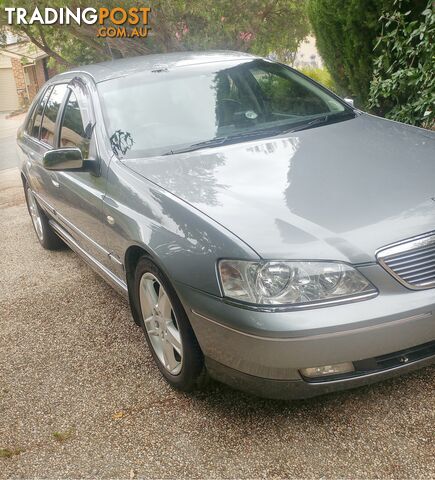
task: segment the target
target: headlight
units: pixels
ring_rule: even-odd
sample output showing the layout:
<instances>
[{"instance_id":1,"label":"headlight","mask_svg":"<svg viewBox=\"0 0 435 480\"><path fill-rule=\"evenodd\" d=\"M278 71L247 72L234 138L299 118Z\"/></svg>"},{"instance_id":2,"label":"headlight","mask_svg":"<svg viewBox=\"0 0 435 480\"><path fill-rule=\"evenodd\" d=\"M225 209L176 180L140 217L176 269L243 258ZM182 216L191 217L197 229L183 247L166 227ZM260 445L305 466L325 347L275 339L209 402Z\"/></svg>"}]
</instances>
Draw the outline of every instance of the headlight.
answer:
<instances>
[{"instance_id":1,"label":"headlight","mask_svg":"<svg viewBox=\"0 0 435 480\"><path fill-rule=\"evenodd\" d=\"M365 277L352 267L344 263L316 261L311 262L287 261L256 262L237 260L220 260L219 265L219 272L224 295L226 297L243 302L260 305L288 306L297 305L306 306L310 304L339 301L347 298L360 299L376 295L378 291Z\"/></svg>"}]
</instances>

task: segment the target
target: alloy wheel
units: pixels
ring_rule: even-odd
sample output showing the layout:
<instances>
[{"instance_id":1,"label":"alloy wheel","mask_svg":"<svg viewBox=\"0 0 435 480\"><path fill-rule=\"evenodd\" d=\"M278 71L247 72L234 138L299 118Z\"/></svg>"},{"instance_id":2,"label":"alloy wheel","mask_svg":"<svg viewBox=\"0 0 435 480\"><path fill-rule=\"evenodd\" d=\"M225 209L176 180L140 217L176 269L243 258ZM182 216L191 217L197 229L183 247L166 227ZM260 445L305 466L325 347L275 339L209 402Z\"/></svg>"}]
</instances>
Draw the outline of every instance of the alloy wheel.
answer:
<instances>
[{"instance_id":1,"label":"alloy wheel","mask_svg":"<svg viewBox=\"0 0 435 480\"><path fill-rule=\"evenodd\" d=\"M139 287L139 296L143 321L152 347L160 362L171 375L178 375L182 369L183 361L183 351L180 332L174 310L172 304L168 295L160 281L152 274L152 273L148 272L142 275Z\"/></svg>"},{"instance_id":2,"label":"alloy wheel","mask_svg":"<svg viewBox=\"0 0 435 480\"><path fill-rule=\"evenodd\" d=\"M41 218L37 204L33 193L30 188L27 188L27 196L30 214L36 233L40 241L43 241L43 227Z\"/></svg>"}]
</instances>

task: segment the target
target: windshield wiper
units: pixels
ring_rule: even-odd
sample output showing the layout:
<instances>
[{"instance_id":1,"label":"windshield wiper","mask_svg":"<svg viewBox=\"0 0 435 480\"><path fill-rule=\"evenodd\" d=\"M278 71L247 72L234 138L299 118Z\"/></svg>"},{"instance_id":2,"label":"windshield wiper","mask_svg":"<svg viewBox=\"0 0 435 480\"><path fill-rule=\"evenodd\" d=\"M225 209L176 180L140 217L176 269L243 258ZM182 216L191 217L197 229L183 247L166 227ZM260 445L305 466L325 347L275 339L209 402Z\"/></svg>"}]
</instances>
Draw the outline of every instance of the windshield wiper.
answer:
<instances>
[{"instance_id":1,"label":"windshield wiper","mask_svg":"<svg viewBox=\"0 0 435 480\"><path fill-rule=\"evenodd\" d=\"M312 128L318 125L323 124L335 123L348 117L355 117L355 112L342 112L340 113L322 115L311 120L295 126L291 128L287 128L282 126L268 129L250 131L212 139L192 144L192 145L178 149L171 150L161 155L171 155L190 152L197 150L235 143L242 139L246 139L265 138Z\"/></svg>"},{"instance_id":2,"label":"windshield wiper","mask_svg":"<svg viewBox=\"0 0 435 480\"><path fill-rule=\"evenodd\" d=\"M353 118L357 115L353 112L344 111L339 113L332 114L328 114L317 117L307 122L290 129L282 131L282 133L291 133L311 128L323 124L330 124L335 123L339 121L344 120L347 118Z\"/></svg>"},{"instance_id":3,"label":"windshield wiper","mask_svg":"<svg viewBox=\"0 0 435 480\"><path fill-rule=\"evenodd\" d=\"M272 136L277 134L277 129L269 130L259 130L231 135L223 137L219 137L190 145L190 146L168 151L161 155L170 155L189 152L205 148L211 148L217 146L224 145L228 145L233 143L237 143L240 139L253 138L258 138Z\"/></svg>"},{"instance_id":4,"label":"windshield wiper","mask_svg":"<svg viewBox=\"0 0 435 480\"><path fill-rule=\"evenodd\" d=\"M167 152L161 155L171 155L181 153L189 152L203 148L209 148L223 144L226 140L227 137L217 137L219 138L212 139L205 141L196 143L189 146L178 149L171 150Z\"/></svg>"}]
</instances>

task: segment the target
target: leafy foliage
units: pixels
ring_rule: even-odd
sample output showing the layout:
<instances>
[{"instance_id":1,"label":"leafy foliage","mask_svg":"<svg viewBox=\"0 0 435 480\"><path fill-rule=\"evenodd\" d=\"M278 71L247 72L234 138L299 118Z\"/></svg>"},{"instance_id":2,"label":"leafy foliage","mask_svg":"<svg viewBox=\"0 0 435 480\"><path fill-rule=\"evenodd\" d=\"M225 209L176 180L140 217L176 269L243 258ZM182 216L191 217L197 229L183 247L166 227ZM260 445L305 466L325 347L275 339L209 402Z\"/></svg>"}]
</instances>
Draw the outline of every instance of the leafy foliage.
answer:
<instances>
[{"instance_id":1,"label":"leafy foliage","mask_svg":"<svg viewBox=\"0 0 435 480\"><path fill-rule=\"evenodd\" d=\"M300 72L316 81L332 91L337 92L337 87L329 72L327 68L302 67L298 69Z\"/></svg>"},{"instance_id":2,"label":"leafy foliage","mask_svg":"<svg viewBox=\"0 0 435 480\"><path fill-rule=\"evenodd\" d=\"M145 4L152 9L149 15L150 31L146 38L97 38L96 33L98 25L70 25L66 27L58 25L18 25L13 27L16 32L27 35L38 47L43 49L57 62L66 66L126 56L184 50L229 49L265 54L273 51L280 57L284 57L290 51L295 51L303 38L308 34L309 26L305 11L305 3L301 0L150 0ZM40 10L45 7L59 8L67 6L71 8L84 7L101 7L99 0L75 0L71 2L60 0L40 0L37 4ZM108 8L121 7L138 7L137 1L129 0L122 1L108 0L103 5ZM5 0L4 5L24 7L32 12L36 4L32 0ZM4 11L0 23L5 25Z\"/></svg>"},{"instance_id":3,"label":"leafy foliage","mask_svg":"<svg viewBox=\"0 0 435 480\"><path fill-rule=\"evenodd\" d=\"M383 30L374 51L380 55L374 60L374 72L370 90L370 106L391 119L416 125L431 128L435 128L435 13L432 6L432 1L428 2L426 9L422 13L420 19L411 20L411 10L403 12L404 5L409 6L409 1L396 0L392 12L385 12L381 18Z\"/></svg>"},{"instance_id":4,"label":"leafy foliage","mask_svg":"<svg viewBox=\"0 0 435 480\"><path fill-rule=\"evenodd\" d=\"M368 98L369 88L373 67L373 50L378 30L378 18L380 17L385 0L346 0L308 0L308 16L315 33L317 47L332 77L338 88L340 94L356 97L357 105L365 106Z\"/></svg>"},{"instance_id":5,"label":"leafy foliage","mask_svg":"<svg viewBox=\"0 0 435 480\"><path fill-rule=\"evenodd\" d=\"M322 0L308 0L307 10L310 21L316 36L317 46L321 55L337 86L339 94L355 97L356 104L361 107L367 107L371 80L373 76L374 62L380 51L374 52L374 48L381 31L382 25L379 19L384 12L392 10L395 0ZM407 0L398 7L401 12L410 11L409 19L416 20L427 4L427 0Z\"/></svg>"}]
</instances>

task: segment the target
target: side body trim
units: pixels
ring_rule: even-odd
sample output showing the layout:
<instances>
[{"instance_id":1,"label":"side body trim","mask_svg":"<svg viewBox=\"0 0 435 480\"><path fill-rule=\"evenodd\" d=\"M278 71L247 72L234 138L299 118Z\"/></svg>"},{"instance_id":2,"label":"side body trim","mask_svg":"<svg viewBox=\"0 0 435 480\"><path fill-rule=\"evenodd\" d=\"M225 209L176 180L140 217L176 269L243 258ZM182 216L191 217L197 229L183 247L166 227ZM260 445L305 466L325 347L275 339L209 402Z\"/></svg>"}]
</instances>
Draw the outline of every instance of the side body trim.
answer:
<instances>
[{"instance_id":1,"label":"side body trim","mask_svg":"<svg viewBox=\"0 0 435 480\"><path fill-rule=\"evenodd\" d=\"M87 252L74 240L72 236L57 223L54 220L50 219L49 224L64 241L78 254L100 275L114 288L126 298L128 299L128 289L126 283L115 275L97 260Z\"/></svg>"},{"instance_id":2,"label":"side body trim","mask_svg":"<svg viewBox=\"0 0 435 480\"><path fill-rule=\"evenodd\" d=\"M101 251L104 254L110 257L111 253L83 232L67 219L57 211L39 195L35 192L32 193L37 197L38 200L45 208L50 214L56 217L59 221L63 223L72 230L78 235ZM58 222L55 223L58 224Z\"/></svg>"}]
</instances>

